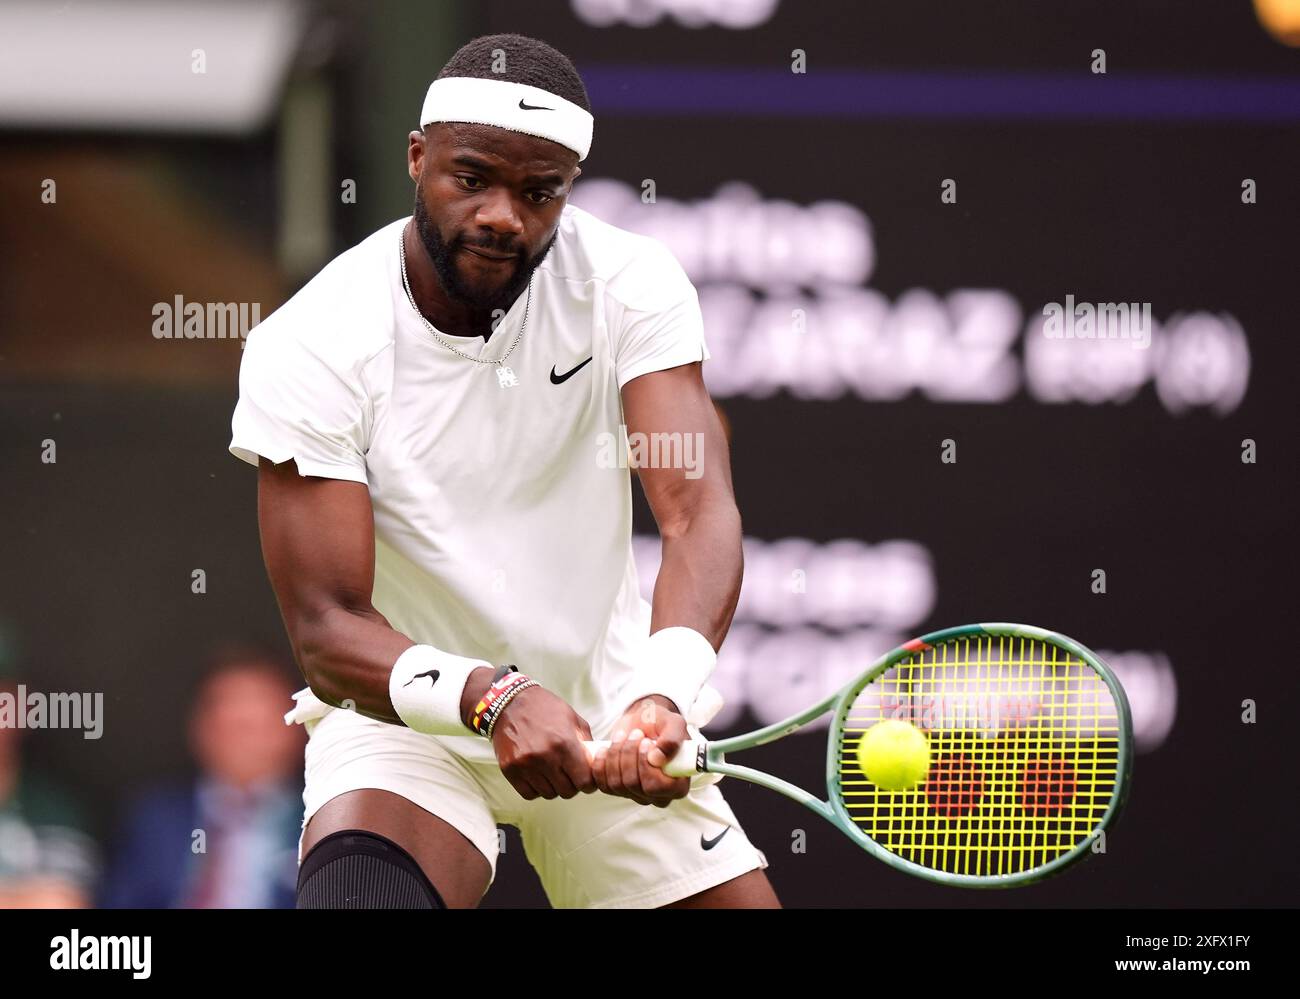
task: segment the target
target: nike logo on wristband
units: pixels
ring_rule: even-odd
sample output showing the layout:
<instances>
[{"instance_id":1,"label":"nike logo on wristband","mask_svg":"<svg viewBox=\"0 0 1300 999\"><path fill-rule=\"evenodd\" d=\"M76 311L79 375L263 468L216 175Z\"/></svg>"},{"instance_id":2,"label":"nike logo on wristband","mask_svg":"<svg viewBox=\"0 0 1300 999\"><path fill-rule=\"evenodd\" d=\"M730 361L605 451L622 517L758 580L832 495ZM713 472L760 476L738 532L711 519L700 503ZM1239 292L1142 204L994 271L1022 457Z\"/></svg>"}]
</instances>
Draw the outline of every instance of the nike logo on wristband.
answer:
<instances>
[{"instance_id":1,"label":"nike logo on wristband","mask_svg":"<svg viewBox=\"0 0 1300 999\"><path fill-rule=\"evenodd\" d=\"M702 833L700 841L702 849L706 851L711 850L724 837L731 827L728 825L724 830L715 837L707 840Z\"/></svg>"},{"instance_id":2,"label":"nike logo on wristband","mask_svg":"<svg viewBox=\"0 0 1300 999\"><path fill-rule=\"evenodd\" d=\"M436 683L440 675L440 671L435 669L414 676L402 686L408 686L417 679L427 677L431 678L431 687Z\"/></svg>"}]
</instances>

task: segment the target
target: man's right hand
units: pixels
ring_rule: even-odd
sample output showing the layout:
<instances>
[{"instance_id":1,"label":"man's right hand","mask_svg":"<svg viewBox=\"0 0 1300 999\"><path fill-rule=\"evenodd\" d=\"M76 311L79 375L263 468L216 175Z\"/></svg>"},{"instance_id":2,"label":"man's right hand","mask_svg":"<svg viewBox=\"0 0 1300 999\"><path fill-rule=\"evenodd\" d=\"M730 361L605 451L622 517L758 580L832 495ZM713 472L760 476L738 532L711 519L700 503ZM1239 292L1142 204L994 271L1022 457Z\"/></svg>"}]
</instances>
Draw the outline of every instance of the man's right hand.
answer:
<instances>
[{"instance_id":1,"label":"man's right hand","mask_svg":"<svg viewBox=\"0 0 1300 999\"><path fill-rule=\"evenodd\" d=\"M589 725L564 700L540 686L531 686L517 694L504 708L493 729L492 742L502 773L524 800L574 798L579 792L590 793L599 790L583 742L592 740Z\"/></svg>"}]
</instances>

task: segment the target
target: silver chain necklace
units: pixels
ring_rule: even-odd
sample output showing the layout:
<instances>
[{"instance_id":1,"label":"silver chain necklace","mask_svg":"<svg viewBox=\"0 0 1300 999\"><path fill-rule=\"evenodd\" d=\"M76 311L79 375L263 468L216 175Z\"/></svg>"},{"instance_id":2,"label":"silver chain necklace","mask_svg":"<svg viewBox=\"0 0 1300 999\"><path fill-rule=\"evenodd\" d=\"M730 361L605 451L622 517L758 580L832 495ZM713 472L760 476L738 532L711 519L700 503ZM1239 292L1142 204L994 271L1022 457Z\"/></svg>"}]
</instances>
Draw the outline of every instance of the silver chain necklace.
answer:
<instances>
[{"instance_id":1,"label":"silver chain necklace","mask_svg":"<svg viewBox=\"0 0 1300 999\"><path fill-rule=\"evenodd\" d=\"M454 353L464 358L480 364L494 364L498 366L497 372L499 387L504 388L512 387L518 384L518 380L512 369L504 364L505 360L517 345L526 328L531 298L531 288L532 278L530 274L524 313L520 328L510 345L499 359L484 359L466 353L447 341L433 326L416 305L407 272L404 235L407 227L404 227L399 238L401 272L404 289L411 307L432 335L445 347Z\"/></svg>"}]
</instances>

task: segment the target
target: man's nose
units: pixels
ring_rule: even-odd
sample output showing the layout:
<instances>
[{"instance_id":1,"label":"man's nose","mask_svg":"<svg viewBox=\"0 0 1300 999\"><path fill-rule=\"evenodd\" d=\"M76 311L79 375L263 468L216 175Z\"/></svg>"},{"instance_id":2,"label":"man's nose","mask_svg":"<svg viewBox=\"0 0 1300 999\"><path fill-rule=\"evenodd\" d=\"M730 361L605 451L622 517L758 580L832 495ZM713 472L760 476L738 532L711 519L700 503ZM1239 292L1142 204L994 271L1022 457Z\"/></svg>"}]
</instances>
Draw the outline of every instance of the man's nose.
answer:
<instances>
[{"instance_id":1,"label":"man's nose","mask_svg":"<svg viewBox=\"0 0 1300 999\"><path fill-rule=\"evenodd\" d=\"M504 190L499 189L486 193L479 205L476 218L478 224L500 234L511 233L519 236L523 231L522 220L516 210L510 193Z\"/></svg>"}]
</instances>

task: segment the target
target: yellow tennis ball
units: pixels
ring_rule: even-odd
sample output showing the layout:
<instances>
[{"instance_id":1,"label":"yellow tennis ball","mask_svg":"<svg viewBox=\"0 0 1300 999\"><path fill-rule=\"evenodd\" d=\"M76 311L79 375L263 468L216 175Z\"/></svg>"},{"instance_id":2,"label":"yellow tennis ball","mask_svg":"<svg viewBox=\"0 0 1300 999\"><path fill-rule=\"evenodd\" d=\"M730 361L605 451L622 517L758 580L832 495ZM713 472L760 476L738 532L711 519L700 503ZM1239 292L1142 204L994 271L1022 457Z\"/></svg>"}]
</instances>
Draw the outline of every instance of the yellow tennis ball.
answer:
<instances>
[{"instance_id":1,"label":"yellow tennis ball","mask_svg":"<svg viewBox=\"0 0 1300 999\"><path fill-rule=\"evenodd\" d=\"M911 723L900 719L891 719L879 722L869 728L860 740L856 750L857 763L868 780L883 790L898 791L911 789L924 780L929 768L929 745L926 736Z\"/></svg>"}]
</instances>

